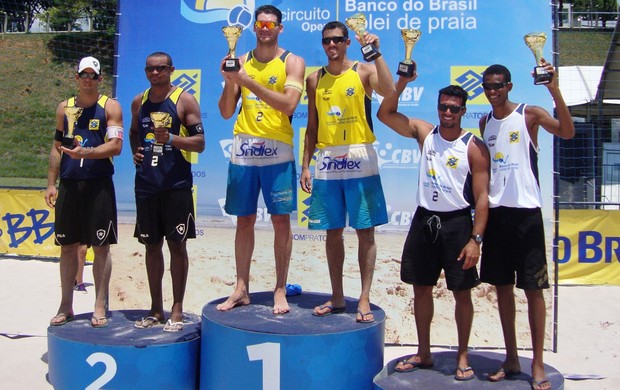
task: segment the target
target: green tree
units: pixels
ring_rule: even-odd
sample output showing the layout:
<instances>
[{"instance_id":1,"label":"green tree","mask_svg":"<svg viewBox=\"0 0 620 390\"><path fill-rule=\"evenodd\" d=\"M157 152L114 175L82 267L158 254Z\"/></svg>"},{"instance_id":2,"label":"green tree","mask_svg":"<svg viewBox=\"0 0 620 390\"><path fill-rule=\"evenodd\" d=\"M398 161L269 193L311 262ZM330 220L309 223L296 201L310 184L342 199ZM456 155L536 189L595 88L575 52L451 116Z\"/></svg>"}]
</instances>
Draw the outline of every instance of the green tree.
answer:
<instances>
[{"instance_id":1,"label":"green tree","mask_svg":"<svg viewBox=\"0 0 620 390\"><path fill-rule=\"evenodd\" d=\"M602 21L604 28L607 21L616 19L618 11L618 0L573 0L571 1L563 0L567 3L572 3L574 13L575 12L582 12L588 14L588 19L593 20L597 19Z\"/></svg>"},{"instance_id":2,"label":"green tree","mask_svg":"<svg viewBox=\"0 0 620 390\"><path fill-rule=\"evenodd\" d=\"M36 15L44 11L51 6L52 6L53 0L0 0L0 10L7 15L10 20L15 22L14 27L20 32L28 31L32 25Z\"/></svg>"}]
</instances>

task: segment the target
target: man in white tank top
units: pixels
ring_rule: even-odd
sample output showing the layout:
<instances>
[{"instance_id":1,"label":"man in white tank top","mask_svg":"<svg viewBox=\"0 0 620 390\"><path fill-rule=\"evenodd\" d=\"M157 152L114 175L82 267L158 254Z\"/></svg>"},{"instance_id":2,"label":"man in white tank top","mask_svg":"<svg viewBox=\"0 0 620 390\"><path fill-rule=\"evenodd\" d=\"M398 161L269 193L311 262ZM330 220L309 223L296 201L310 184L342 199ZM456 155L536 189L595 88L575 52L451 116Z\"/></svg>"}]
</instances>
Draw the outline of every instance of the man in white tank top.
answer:
<instances>
[{"instance_id":1,"label":"man in white tank top","mask_svg":"<svg viewBox=\"0 0 620 390\"><path fill-rule=\"evenodd\" d=\"M433 288L437 283L441 270L444 270L448 289L452 291L455 299L455 317L459 342L457 356L455 379L460 381L473 379L475 375L473 368L469 366L467 349L474 313L470 289L480 283L476 269L488 212L489 154L481 139L461 129L461 120L466 111L467 92L459 86L449 86L439 91L438 106L439 127L420 119L410 118L397 112L398 98L409 82L417 78L415 73L411 78L400 77L396 85L396 93L384 98L377 115L380 120L401 135L416 139L422 152L417 199L418 206L404 246L401 265L401 279L406 283L413 284L414 298L414 311L419 345L417 353L398 363L394 369L399 372L408 372L433 365L430 347L430 330L433 314ZM472 207L476 210L472 227Z\"/></svg>"},{"instance_id":2,"label":"man in white tank top","mask_svg":"<svg viewBox=\"0 0 620 390\"><path fill-rule=\"evenodd\" d=\"M532 389L551 389L551 384L546 378L543 362L546 308L542 289L549 288L543 225L541 210L541 197L537 165L538 145L537 136L540 126L552 134L565 139L573 138L574 128L570 113L561 95L555 70L552 65L543 60L543 65L553 77L550 83L546 85L555 103L557 120L541 107L513 103L507 97L512 88L511 75L507 68L501 65L492 65L483 72L483 86L485 94L492 107L492 112L480 119L480 131L491 155L491 166L489 200L489 216L485 236L485 245L481 263L481 280L496 286L499 309L507 355L502 365L496 372L489 375L489 380L495 382L521 372L516 342L514 289L516 273L516 287L524 290L528 303L533 352L532 369Z\"/></svg>"}]
</instances>

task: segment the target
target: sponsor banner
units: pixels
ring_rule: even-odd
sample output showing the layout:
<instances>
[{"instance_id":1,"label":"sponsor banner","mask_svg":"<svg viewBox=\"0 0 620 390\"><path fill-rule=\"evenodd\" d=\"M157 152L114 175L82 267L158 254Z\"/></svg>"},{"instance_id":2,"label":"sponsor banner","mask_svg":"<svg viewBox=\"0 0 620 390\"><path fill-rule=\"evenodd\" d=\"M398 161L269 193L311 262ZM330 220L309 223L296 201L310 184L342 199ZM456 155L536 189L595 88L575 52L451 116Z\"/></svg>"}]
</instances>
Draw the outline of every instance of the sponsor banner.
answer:
<instances>
[{"instance_id":1,"label":"sponsor banner","mask_svg":"<svg viewBox=\"0 0 620 390\"><path fill-rule=\"evenodd\" d=\"M620 224L620 212L616 211L596 210L560 210L559 236L557 243L558 247L559 283L564 284L607 284L620 285L620 234L618 228Z\"/></svg>"},{"instance_id":2,"label":"sponsor banner","mask_svg":"<svg viewBox=\"0 0 620 390\"><path fill-rule=\"evenodd\" d=\"M125 127L129 129L131 100L149 86L144 70L146 56L159 50L171 54L176 69L172 83L183 87L199 99L206 140L206 151L192 160L195 185L200 189L197 205L200 216L223 216L219 202L226 195L227 169L231 150L233 125L237 115L225 121L219 113L218 102L224 84L219 65L229 50L221 27L230 24L240 24L244 29L237 43L236 52L239 56L254 48L256 41L253 27L255 7L271 3L281 10L284 29L279 38L279 45L304 58L308 75L327 63L320 39L323 26L329 21L345 19L359 12L366 14L368 32L379 35L381 52L396 77L397 64L404 59L405 49L400 30L404 28L419 29L422 34L412 53L417 64L418 78L404 89L399 101L399 110L406 115L437 123L437 91L450 84L459 84L469 92L467 111L463 119L462 127L477 134L479 119L491 110L481 89L481 73L489 65L500 62L511 70L514 88L510 99L552 109L550 97L545 87L533 85L531 73L535 60L522 39L530 31L544 31L549 38L544 53L551 54L551 6L538 0L481 1L477 0L403 0L399 1L323 0L310 1L300 0L279 1L245 0L134 0L120 2L120 14L116 95L124 110ZM392 210L415 210L420 152L415 140L402 137L379 122L376 116L382 97L372 94L373 129L378 138L375 144L386 201ZM135 210L133 188L134 172L129 145L114 162L117 167L115 179L120 212ZM540 178L545 202L543 213L551 219L552 153L541 153L539 157ZM297 157L304 150L301 134L307 123L308 96L304 93L292 119ZM359 44L350 31L351 42L347 55L352 59L363 61ZM552 151L552 137L540 131L539 142L542 151ZM301 209L291 217L304 227L304 215ZM511 15L511 22L507 23L497 15ZM398 223L395 228L406 230L408 226Z\"/></svg>"},{"instance_id":3,"label":"sponsor banner","mask_svg":"<svg viewBox=\"0 0 620 390\"><path fill-rule=\"evenodd\" d=\"M0 190L0 254L15 254L29 256L52 257L60 257L60 247L54 244L54 210L49 208L45 202L45 190L8 189L4 188Z\"/></svg>"}]
</instances>

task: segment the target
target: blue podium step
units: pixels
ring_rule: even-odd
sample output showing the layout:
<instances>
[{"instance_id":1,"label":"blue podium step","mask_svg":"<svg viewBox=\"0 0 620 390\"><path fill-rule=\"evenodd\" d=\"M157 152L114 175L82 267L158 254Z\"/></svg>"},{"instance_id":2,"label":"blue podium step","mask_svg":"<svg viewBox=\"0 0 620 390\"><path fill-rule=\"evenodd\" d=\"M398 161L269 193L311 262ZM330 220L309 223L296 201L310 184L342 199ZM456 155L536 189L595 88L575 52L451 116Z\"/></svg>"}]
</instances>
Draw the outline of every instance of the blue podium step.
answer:
<instances>
[{"instance_id":1,"label":"blue podium step","mask_svg":"<svg viewBox=\"0 0 620 390\"><path fill-rule=\"evenodd\" d=\"M226 312L217 311L216 306L226 298L213 301L203 307L200 372L200 389L294 389L298 390L307 389L373 389L373 377L383 368L384 350L385 312L376 305L371 305L376 322L368 324L356 323L357 300L347 298L347 309L345 313L319 317L311 315L313 308L324 303L330 296L325 294L308 293L287 298L292 311L283 315L272 315L273 292L251 293L252 304L235 308Z\"/></svg>"},{"instance_id":2,"label":"blue podium step","mask_svg":"<svg viewBox=\"0 0 620 390\"><path fill-rule=\"evenodd\" d=\"M200 340L200 316L186 313L184 320L185 324L183 330L173 333L164 332L162 324L145 330L134 328L134 322L148 315L148 311L128 310L109 312L108 326L96 329L91 326L91 313L77 315L73 321L61 326L49 326L48 331L48 350L49 382L57 389L96 389L103 388L116 389L159 388L194 389L198 388Z\"/></svg>"}]
</instances>

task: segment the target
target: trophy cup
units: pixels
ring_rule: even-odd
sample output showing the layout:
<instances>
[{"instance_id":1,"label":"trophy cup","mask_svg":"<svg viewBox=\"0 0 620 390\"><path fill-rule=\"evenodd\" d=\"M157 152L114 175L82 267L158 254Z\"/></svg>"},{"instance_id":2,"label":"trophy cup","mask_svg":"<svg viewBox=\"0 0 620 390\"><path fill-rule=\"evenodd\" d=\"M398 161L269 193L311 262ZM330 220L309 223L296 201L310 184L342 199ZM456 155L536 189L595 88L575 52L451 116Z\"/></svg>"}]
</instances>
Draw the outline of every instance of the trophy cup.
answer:
<instances>
[{"instance_id":1,"label":"trophy cup","mask_svg":"<svg viewBox=\"0 0 620 390\"><path fill-rule=\"evenodd\" d=\"M62 145L63 146L69 149L73 149L75 147L74 138L74 131L75 125L77 121L82 114L83 108L74 106L64 106L64 112L67 119L67 133L63 136Z\"/></svg>"},{"instance_id":2,"label":"trophy cup","mask_svg":"<svg viewBox=\"0 0 620 390\"><path fill-rule=\"evenodd\" d=\"M172 119L169 113L165 112L150 112L150 118L153 124L153 128L167 128L171 127ZM163 155L164 148L164 144L154 142L152 146L153 155L159 156Z\"/></svg>"},{"instance_id":3,"label":"trophy cup","mask_svg":"<svg viewBox=\"0 0 620 390\"><path fill-rule=\"evenodd\" d=\"M233 26L224 26L222 29L224 35L228 43L229 51L229 58L225 60L223 67L223 71L238 71L240 68L240 64L239 59L235 57L236 45L238 40L243 30L242 26L235 25Z\"/></svg>"},{"instance_id":4,"label":"trophy cup","mask_svg":"<svg viewBox=\"0 0 620 390\"><path fill-rule=\"evenodd\" d=\"M360 38L361 42L365 42L363 36L364 36L366 23L366 16L362 13L358 13L353 15L345 20L347 26L356 33L356 35ZM381 54L376 47L372 44L367 44L362 46L361 51L363 55L364 60L368 62L372 61L381 56Z\"/></svg>"},{"instance_id":5,"label":"trophy cup","mask_svg":"<svg viewBox=\"0 0 620 390\"><path fill-rule=\"evenodd\" d=\"M417 42L420 38L422 33L420 30L412 29L401 29L401 34L405 44L405 59L399 63L397 74L404 77L412 77L416 69L416 64L411 60L411 56L413 48Z\"/></svg>"},{"instance_id":6,"label":"trophy cup","mask_svg":"<svg viewBox=\"0 0 620 390\"><path fill-rule=\"evenodd\" d=\"M534 84L537 85L543 84L547 84L552 80L552 75L548 73L545 67L541 66L541 59L543 56L543 48L546 41L546 35L543 31L539 33L529 33L524 36L524 40L526 44L530 49L534 55L536 61L536 65L534 69Z\"/></svg>"}]
</instances>

